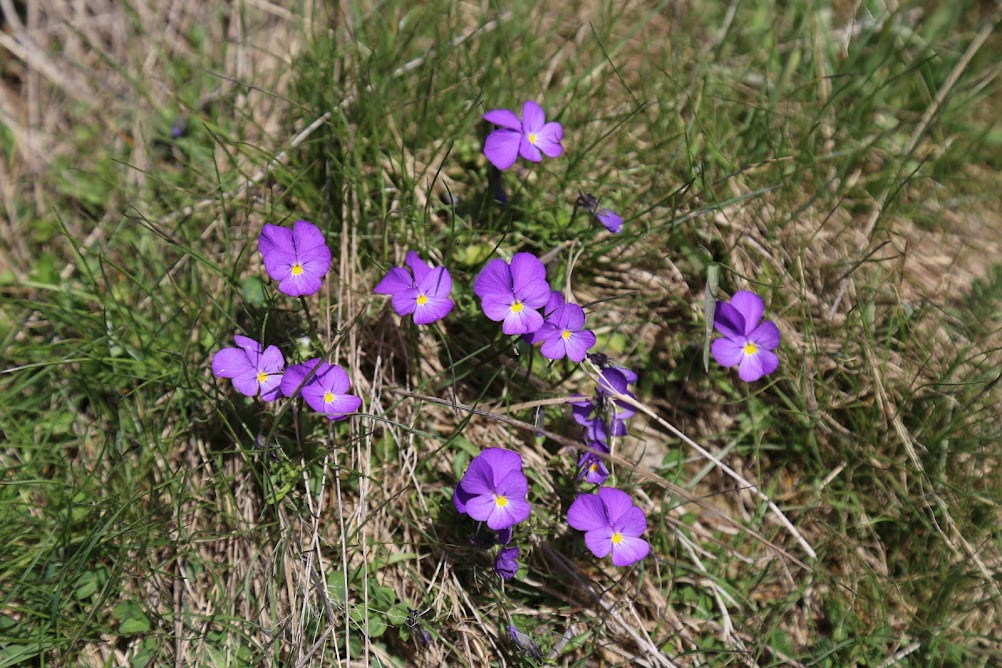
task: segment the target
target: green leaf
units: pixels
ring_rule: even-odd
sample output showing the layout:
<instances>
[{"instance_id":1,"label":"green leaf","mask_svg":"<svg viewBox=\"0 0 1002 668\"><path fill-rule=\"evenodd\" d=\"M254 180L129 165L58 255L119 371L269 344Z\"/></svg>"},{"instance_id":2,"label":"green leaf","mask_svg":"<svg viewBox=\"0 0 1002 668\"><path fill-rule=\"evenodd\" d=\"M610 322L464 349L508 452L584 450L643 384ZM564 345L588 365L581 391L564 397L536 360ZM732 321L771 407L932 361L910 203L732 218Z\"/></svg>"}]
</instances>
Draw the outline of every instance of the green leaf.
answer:
<instances>
[{"instance_id":1,"label":"green leaf","mask_svg":"<svg viewBox=\"0 0 1002 668\"><path fill-rule=\"evenodd\" d=\"M133 601L125 601L115 606L112 612L113 616L121 622L119 629L119 633L123 635L131 635L148 632L151 628L151 623L139 604Z\"/></svg>"},{"instance_id":2,"label":"green leaf","mask_svg":"<svg viewBox=\"0 0 1002 668\"><path fill-rule=\"evenodd\" d=\"M245 278L242 283L243 298L246 303L256 308L263 308L267 302L267 298L264 283L258 276L251 275Z\"/></svg>"},{"instance_id":3,"label":"green leaf","mask_svg":"<svg viewBox=\"0 0 1002 668\"><path fill-rule=\"evenodd\" d=\"M387 612L386 617L389 624L396 626L401 626L405 624L408 618L409 614L408 606L402 602L395 605Z\"/></svg>"},{"instance_id":4,"label":"green leaf","mask_svg":"<svg viewBox=\"0 0 1002 668\"><path fill-rule=\"evenodd\" d=\"M97 575L93 571L89 571L82 574L76 581L76 588L73 595L79 600L87 599L96 593L99 587L99 583Z\"/></svg>"}]
</instances>

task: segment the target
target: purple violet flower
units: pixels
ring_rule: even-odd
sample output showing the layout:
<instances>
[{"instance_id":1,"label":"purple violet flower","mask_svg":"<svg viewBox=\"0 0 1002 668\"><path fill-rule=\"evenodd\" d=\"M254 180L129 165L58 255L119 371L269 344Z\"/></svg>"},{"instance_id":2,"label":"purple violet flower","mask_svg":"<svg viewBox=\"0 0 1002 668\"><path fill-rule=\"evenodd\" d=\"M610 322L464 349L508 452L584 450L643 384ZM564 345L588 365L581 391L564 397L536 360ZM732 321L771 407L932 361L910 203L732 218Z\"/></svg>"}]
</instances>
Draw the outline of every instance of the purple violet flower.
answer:
<instances>
[{"instance_id":1,"label":"purple violet flower","mask_svg":"<svg viewBox=\"0 0 1002 668\"><path fill-rule=\"evenodd\" d=\"M253 339L235 334L234 339L238 347L221 349L214 354L212 361L212 371L215 377L231 378L235 389L242 394L253 397L259 394L263 401L270 402L280 397L280 387L283 377L284 358L277 346L271 345L262 351L262 345Z\"/></svg>"},{"instance_id":2,"label":"purple violet flower","mask_svg":"<svg viewBox=\"0 0 1002 668\"><path fill-rule=\"evenodd\" d=\"M778 368L779 360L773 350L779 345L781 337L778 327L771 321L760 322L764 309L763 299L750 291L740 291L734 294L730 302L717 302L713 325L724 337L713 342L711 350L715 360L724 367L738 366L739 377L746 382L753 382L773 372Z\"/></svg>"},{"instance_id":3,"label":"purple violet flower","mask_svg":"<svg viewBox=\"0 0 1002 668\"><path fill-rule=\"evenodd\" d=\"M541 354L550 359L557 360L566 356L574 362L583 362L589 348L595 345L597 339L594 333L584 328L585 318L583 309L576 304L568 303L557 307L534 336L533 343L542 343Z\"/></svg>"},{"instance_id":4,"label":"purple violet flower","mask_svg":"<svg viewBox=\"0 0 1002 668\"><path fill-rule=\"evenodd\" d=\"M420 325L429 324L445 317L454 308L454 302L449 298L452 288L452 279L447 269L443 267L432 267L421 259L415 251L409 251L406 256L405 263L413 272L413 276L401 267L393 267L374 289L375 293L393 296L391 302L394 310L400 317L414 313L414 323Z\"/></svg>"},{"instance_id":5,"label":"purple violet flower","mask_svg":"<svg viewBox=\"0 0 1002 668\"><path fill-rule=\"evenodd\" d=\"M502 579L506 580L514 578L518 571L519 565L517 560L520 554L520 549L517 547L502 547L499 551L494 562L493 569Z\"/></svg>"},{"instance_id":6,"label":"purple violet flower","mask_svg":"<svg viewBox=\"0 0 1002 668\"><path fill-rule=\"evenodd\" d=\"M487 448L473 459L454 492L454 504L458 512L468 514L473 520L486 521L488 527L494 530L506 529L528 518L531 506L525 499L528 490L528 482L522 471L522 457L516 453L500 448Z\"/></svg>"},{"instance_id":7,"label":"purple violet flower","mask_svg":"<svg viewBox=\"0 0 1002 668\"><path fill-rule=\"evenodd\" d=\"M536 310L544 306L550 298L550 289L545 277L545 268L542 262L531 253L521 252L514 255L510 264L499 258L491 259L474 281L473 291L482 299L482 308L489 319L503 322L502 330L506 335L534 333L543 326L543 316Z\"/></svg>"},{"instance_id":8,"label":"purple violet flower","mask_svg":"<svg viewBox=\"0 0 1002 668\"><path fill-rule=\"evenodd\" d=\"M609 471L602 458L593 452L584 452L580 458L578 464L579 472L578 479L597 485L602 485L609 476ZM609 451L608 446L604 443L597 441L590 445L595 450Z\"/></svg>"},{"instance_id":9,"label":"purple violet flower","mask_svg":"<svg viewBox=\"0 0 1002 668\"><path fill-rule=\"evenodd\" d=\"M574 528L585 532L585 544L597 558L603 558L611 553L613 565L628 566L645 558L651 549L649 543L640 536L647 530L646 517L641 509L633 505L629 495L617 488L601 487L597 494L586 494L578 496L568 509L568 524Z\"/></svg>"},{"instance_id":10,"label":"purple violet flower","mask_svg":"<svg viewBox=\"0 0 1002 668\"><path fill-rule=\"evenodd\" d=\"M292 230L267 223L262 230L259 237L259 249L263 257L265 267L270 277L279 282L278 290L292 297L310 295L319 291L322 279L330 269L332 257L323 235L317 227L308 221L297 220Z\"/></svg>"},{"instance_id":11,"label":"purple violet flower","mask_svg":"<svg viewBox=\"0 0 1002 668\"><path fill-rule=\"evenodd\" d=\"M598 219L601 224L610 232L619 234L624 222L622 217L615 213L605 208L599 206L597 198L592 195L579 192L578 204L584 208Z\"/></svg>"},{"instance_id":12,"label":"purple violet flower","mask_svg":"<svg viewBox=\"0 0 1002 668\"><path fill-rule=\"evenodd\" d=\"M330 364L318 358L314 358L304 363L292 366L287 369L281 384L282 393L288 398L300 394L309 406L318 412L325 414L332 421L341 420L359 409L362 403L361 398L347 393L350 387L350 380L345 370L339 366ZM315 367L316 372L309 376Z\"/></svg>"},{"instance_id":13,"label":"purple violet flower","mask_svg":"<svg viewBox=\"0 0 1002 668\"><path fill-rule=\"evenodd\" d=\"M561 142L563 135L562 126L556 122L546 123L544 112L538 104L531 100L524 103L521 121L513 111L505 109L492 110L483 115L483 119L500 127L487 136L483 153L496 168L503 171L511 167L520 155L529 161L540 162L543 154L552 157L559 157L563 151Z\"/></svg>"}]
</instances>

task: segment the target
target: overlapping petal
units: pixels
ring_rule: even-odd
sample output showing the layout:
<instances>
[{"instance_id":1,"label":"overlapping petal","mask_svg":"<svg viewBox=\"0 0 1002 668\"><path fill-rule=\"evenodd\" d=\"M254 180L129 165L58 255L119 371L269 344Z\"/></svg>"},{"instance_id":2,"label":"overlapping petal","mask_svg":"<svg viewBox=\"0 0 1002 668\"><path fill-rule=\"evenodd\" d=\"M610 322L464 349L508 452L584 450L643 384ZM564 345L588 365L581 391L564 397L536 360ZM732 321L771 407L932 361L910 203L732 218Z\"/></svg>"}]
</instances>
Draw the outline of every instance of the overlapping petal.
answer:
<instances>
[{"instance_id":1,"label":"overlapping petal","mask_svg":"<svg viewBox=\"0 0 1002 668\"><path fill-rule=\"evenodd\" d=\"M629 536L623 536L621 542L611 545L612 559L613 564L618 567L622 567L629 566L647 557L650 551L650 546L648 542L642 538Z\"/></svg>"},{"instance_id":2,"label":"overlapping petal","mask_svg":"<svg viewBox=\"0 0 1002 668\"><path fill-rule=\"evenodd\" d=\"M215 353L212 360L212 372L216 377L233 378L248 371L248 369L253 370L254 366L249 361L246 352L239 348L224 348Z\"/></svg>"},{"instance_id":3,"label":"overlapping petal","mask_svg":"<svg viewBox=\"0 0 1002 668\"><path fill-rule=\"evenodd\" d=\"M514 254L510 265L511 288L515 293L538 286L540 282L545 283L546 270L542 262L532 253L522 252ZM543 306L550 297L550 291L547 289L542 301L536 305L537 308Z\"/></svg>"},{"instance_id":4,"label":"overlapping petal","mask_svg":"<svg viewBox=\"0 0 1002 668\"><path fill-rule=\"evenodd\" d=\"M530 100L523 103L522 116L522 128L524 133L535 133L542 129L545 123L545 113L542 109L536 102Z\"/></svg>"},{"instance_id":5,"label":"overlapping petal","mask_svg":"<svg viewBox=\"0 0 1002 668\"><path fill-rule=\"evenodd\" d=\"M486 121L504 128L515 130L521 133L522 127L522 123L518 117L513 111L505 109L498 109L486 112L483 117Z\"/></svg>"},{"instance_id":6,"label":"overlapping petal","mask_svg":"<svg viewBox=\"0 0 1002 668\"><path fill-rule=\"evenodd\" d=\"M374 289L377 294L392 295L398 292L409 289L414 287L414 282L412 277L403 268L397 267L393 267Z\"/></svg>"},{"instance_id":7,"label":"overlapping petal","mask_svg":"<svg viewBox=\"0 0 1002 668\"><path fill-rule=\"evenodd\" d=\"M502 259L496 258L489 261L474 281L473 288L475 294L483 298L488 295L513 295L512 275L509 265Z\"/></svg>"},{"instance_id":8,"label":"overlapping petal","mask_svg":"<svg viewBox=\"0 0 1002 668\"><path fill-rule=\"evenodd\" d=\"M559 157L563 153L564 149L562 145L563 130L561 124L554 122L546 124L537 134L537 139L535 145L542 153L551 158Z\"/></svg>"},{"instance_id":9,"label":"overlapping petal","mask_svg":"<svg viewBox=\"0 0 1002 668\"><path fill-rule=\"evenodd\" d=\"M714 318L714 325L716 329L724 335L731 338L739 338L744 336L745 330L745 320L742 314L730 304L725 302L718 302L715 307Z\"/></svg>"},{"instance_id":10,"label":"overlapping petal","mask_svg":"<svg viewBox=\"0 0 1002 668\"><path fill-rule=\"evenodd\" d=\"M609 232L616 233L620 233L624 222L623 218L614 212L607 209L600 209L595 213L596 217Z\"/></svg>"},{"instance_id":11,"label":"overlapping petal","mask_svg":"<svg viewBox=\"0 0 1002 668\"><path fill-rule=\"evenodd\" d=\"M744 322L744 329L741 333L747 336L751 331L757 327L764 311L764 302L758 295L752 292L743 290L735 293L730 301L730 305L743 315Z\"/></svg>"},{"instance_id":12,"label":"overlapping petal","mask_svg":"<svg viewBox=\"0 0 1002 668\"><path fill-rule=\"evenodd\" d=\"M744 344L738 340L727 338L721 338L714 341L711 345L711 352L714 358L720 366L729 367L735 366L741 363L745 356L744 349Z\"/></svg>"},{"instance_id":13,"label":"overlapping petal","mask_svg":"<svg viewBox=\"0 0 1002 668\"><path fill-rule=\"evenodd\" d=\"M578 496L568 509L567 518L568 524L575 529L586 532L590 532L610 525L601 499L598 495L588 494Z\"/></svg>"},{"instance_id":14,"label":"overlapping petal","mask_svg":"<svg viewBox=\"0 0 1002 668\"><path fill-rule=\"evenodd\" d=\"M415 251L411 250L407 254L405 258L405 263L411 270L413 274L415 283L419 285L432 270L432 267L422 259Z\"/></svg>"},{"instance_id":15,"label":"overlapping petal","mask_svg":"<svg viewBox=\"0 0 1002 668\"><path fill-rule=\"evenodd\" d=\"M777 347L781 340L781 335L777 325L771 321L764 321L748 334L748 339L759 347L771 350Z\"/></svg>"},{"instance_id":16,"label":"overlapping petal","mask_svg":"<svg viewBox=\"0 0 1002 668\"><path fill-rule=\"evenodd\" d=\"M499 129L491 133L485 141L484 154L497 169L503 171L511 167L518 158L523 138L521 131L505 129Z\"/></svg>"},{"instance_id":17,"label":"overlapping petal","mask_svg":"<svg viewBox=\"0 0 1002 668\"><path fill-rule=\"evenodd\" d=\"M296 253L301 254L321 246L326 247L326 243L322 232L313 224L304 220L296 220L292 232L292 240Z\"/></svg>"},{"instance_id":18,"label":"overlapping petal","mask_svg":"<svg viewBox=\"0 0 1002 668\"><path fill-rule=\"evenodd\" d=\"M621 490L614 488L603 488L598 495L605 508L605 511L609 524L617 530L620 530L618 525L620 520L630 509L634 507L629 495Z\"/></svg>"}]
</instances>

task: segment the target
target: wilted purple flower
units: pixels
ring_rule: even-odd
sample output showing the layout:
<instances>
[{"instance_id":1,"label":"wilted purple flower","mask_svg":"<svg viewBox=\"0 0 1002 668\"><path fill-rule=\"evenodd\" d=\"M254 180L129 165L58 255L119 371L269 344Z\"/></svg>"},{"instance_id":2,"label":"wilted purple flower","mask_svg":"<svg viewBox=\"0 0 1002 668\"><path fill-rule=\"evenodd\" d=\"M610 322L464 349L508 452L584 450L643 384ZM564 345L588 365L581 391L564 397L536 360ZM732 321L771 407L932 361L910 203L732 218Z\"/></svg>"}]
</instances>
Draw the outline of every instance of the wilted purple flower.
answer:
<instances>
[{"instance_id":1,"label":"wilted purple flower","mask_svg":"<svg viewBox=\"0 0 1002 668\"><path fill-rule=\"evenodd\" d=\"M403 268L395 267L381 280L374 290L378 294L392 295L392 307L398 315L403 316L413 313L415 324L428 324L444 318L452 309L455 303L449 298L452 288L452 280L448 270L443 267L432 267L425 262L413 251L408 251L405 262L413 273L413 277Z\"/></svg>"},{"instance_id":2,"label":"wilted purple flower","mask_svg":"<svg viewBox=\"0 0 1002 668\"><path fill-rule=\"evenodd\" d=\"M172 124L171 131L171 136L173 139L177 139L183 136L187 129L187 121L183 118L179 118Z\"/></svg>"},{"instance_id":3,"label":"wilted purple flower","mask_svg":"<svg viewBox=\"0 0 1002 668\"><path fill-rule=\"evenodd\" d=\"M534 343L541 343L541 354L545 357L556 360L566 356L574 362L581 362L585 357L588 349L595 345L597 339L594 333L589 330L584 329L585 317L583 309L576 304L569 303L558 306L544 321L543 325L534 336Z\"/></svg>"},{"instance_id":4,"label":"wilted purple flower","mask_svg":"<svg viewBox=\"0 0 1002 668\"><path fill-rule=\"evenodd\" d=\"M533 641L531 637L517 629L514 625L509 625L509 635L512 639L521 649L526 655L538 660L543 660L542 652L538 644Z\"/></svg>"},{"instance_id":5,"label":"wilted purple flower","mask_svg":"<svg viewBox=\"0 0 1002 668\"><path fill-rule=\"evenodd\" d=\"M234 339L238 347L221 349L214 354L212 362L212 372L216 377L231 378L235 389L246 396L255 396L260 394L262 401L269 402L280 397L280 386L283 376L284 359L279 349L273 345L269 346L262 351L262 345L253 339L235 334Z\"/></svg>"},{"instance_id":6,"label":"wilted purple flower","mask_svg":"<svg viewBox=\"0 0 1002 668\"><path fill-rule=\"evenodd\" d=\"M616 233L620 233L624 221L622 217L608 209L599 206L597 198L592 195L579 192L578 204L584 208L598 219L609 232Z\"/></svg>"},{"instance_id":7,"label":"wilted purple flower","mask_svg":"<svg viewBox=\"0 0 1002 668\"><path fill-rule=\"evenodd\" d=\"M497 538L500 548L495 558L493 567L495 572L503 579L511 579L517 574L518 568L518 559L520 552L519 547L507 547L513 536L513 532L511 526L497 531Z\"/></svg>"},{"instance_id":8,"label":"wilted purple flower","mask_svg":"<svg viewBox=\"0 0 1002 668\"><path fill-rule=\"evenodd\" d=\"M290 398L299 393L311 408L326 415L331 421L344 419L360 408L362 401L359 397L347 393L350 387L350 380L344 369L337 365L332 365L318 358L314 358L304 363L288 367L281 384L282 393ZM315 367L316 372L309 376Z\"/></svg>"},{"instance_id":9,"label":"wilted purple flower","mask_svg":"<svg viewBox=\"0 0 1002 668\"><path fill-rule=\"evenodd\" d=\"M599 410L595 403L585 399L581 401L572 403L572 416L575 421L584 427L584 441L589 442L600 442L604 444L608 441L610 436L623 436L627 435L626 419L630 416L616 412L606 398L606 394L600 390L597 393L597 398L605 408L604 412Z\"/></svg>"},{"instance_id":10,"label":"wilted purple flower","mask_svg":"<svg viewBox=\"0 0 1002 668\"><path fill-rule=\"evenodd\" d=\"M431 635L423 626L421 619L421 613L415 609L409 608L407 619L405 623L410 632L414 634L424 645L429 645L431 641Z\"/></svg>"},{"instance_id":11,"label":"wilted purple flower","mask_svg":"<svg viewBox=\"0 0 1002 668\"><path fill-rule=\"evenodd\" d=\"M531 100L524 103L522 113L522 121L512 110L500 109L487 112L482 118L500 127L494 131L487 137L484 148L484 154L492 164L500 170L506 170L514 164L519 155L528 160L535 162L541 162L543 153L552 158L560 156L564 150L561 144L563 133L562 126L556 122L546 123L544 112L538 104Z\"/></svg>"},{"instance_id":12,"label":"wilted purple flower","mask_svg":"<svg viewBox=\"0 0 1002 668\"><path fill-rule=\"evenodd\" d=\"M542 262L531 253L521 252L514 255L510 265L501 259L494 259L489 262L474 281L473 291L482 299L482 307L487 317L494 321L503 321L502 330L506 335L534 333L543 325L543 318L536 309L545 305L550 297L550 289L545 277L545 268Z\"/></svg>"},{"instance_id":13,"label":"wilted purple flower","mask_svg":"<svg viewBox=\"0 0 1002 668\"><path fill-rule=\"evenodd\" d=\"M631 398L635 398L634 394L628 390L631 376L635 382L637 375L628 369L616 367L607 367L600 372L599 385L596 391L600 395L611 396L612 391ZM625 420L635 414L636 410L632 405L620 400L615 400L616 414L614 419Z\"/></svg>"},{"instance_id":14,"label":"wilted purple flower","mask_svg":"<svg viewBox=\"0 0 1002 668\"><path fill-rule=\"evenodd\" d=\"M640 537L646 530L646 519L642 510L634 506L629 496L624 492L615 488L604 487L599 489L598 494L587 494L578 496L568 509L568 524L574 528L585 532L585 544L598 559L612 554L612 563L617 566L628 566L645 558L651 549L649 543Z\"/></svg>"},{"instance_id":15,"label":"wilted purple flower","mask_svg":"<svg viewBox=\"0 0 1002 668\"><path fill-rule=\"evenodd\" d=\"M495 558L493 569L501 578L506 580L514 578L518 571L519 565L517 560L520 554L520 549L517 547L502 547Z\"/></svg>"},{"instance_id":16,"label":"wilted purple flower","mask_svg":"<svg viewBox=\"0 0 1002 668\"><path fill-rule=\"evenodd\" d=\"M606 355L602 353L594 352L596 353L589 353L587 357L594 364L602 370L611 369L615 369L619 371L627 381L628 384L635 384L638 379L637 373L625 367L619 365L614 362Z\"/></svg>"},{"instance_id":17,"label":"wilted purple flower","mask_svg":"<svg viewBox=\"0 0 1002 668\"><path fill-rule=\"evenodd\" d=\"M779 360L773 350L779 345L781 337L778 327L771 321L760 322L764 309L763 299L750 291L738 291L729 302L717 302L714 318L714 327L725 336L713 342L711 350L715 360L724 367L738 366L739 376L743 381L753 382L773 372L778 368Z\"/></svg>"},{"instance_id":18,"label":"wilted purple flower","mask_svg":"<svg viewBox=\"0 0 1002 668\"><path fill-rule=\"evenodd\" d=\"M278 290L293 297L313 294L319 291L322 279L330 269L332 257L323 235L317 227L308 221L297 220L292 230L269 224L264 225L259 237L259 249L263 257L265 267L270 277L279 282Z\"/></svg>"},{"instance_id":19,"label":"wilted purple flower","mask_svg":"<svg viewBox=\"0 0 1002 668\"><path fill-rule=\"evenodd\" d=\"M528 482L522 471L522 457L516 453L500 448L487 448L473 459L454 492L454 505L459 512L467 514L475 520L486 521L489 528L496 530L508 528L526 519L530 513L530 505L525 499L528 489Z\"/></svg>"}]
</instances>

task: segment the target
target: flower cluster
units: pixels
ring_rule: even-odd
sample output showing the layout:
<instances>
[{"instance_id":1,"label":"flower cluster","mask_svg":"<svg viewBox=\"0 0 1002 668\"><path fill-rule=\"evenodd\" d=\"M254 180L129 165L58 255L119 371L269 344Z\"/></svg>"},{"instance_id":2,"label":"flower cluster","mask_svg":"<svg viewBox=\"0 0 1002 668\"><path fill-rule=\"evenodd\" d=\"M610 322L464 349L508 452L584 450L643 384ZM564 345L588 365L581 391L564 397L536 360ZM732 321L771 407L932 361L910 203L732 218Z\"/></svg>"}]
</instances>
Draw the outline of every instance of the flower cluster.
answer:
<instances>
[{"instance_id":1,"label":"flower cluster","mask_svg":"<svg viewBox=\"0 0 1002 668\"><path fill-rule=\"evenodd\" d=\"M587 358L600 370L594 394L571 403L572 418L582 429L577 481L589 491L578 494L567 510L567 524L584 533L584 544L598 558L610 557L616 567L630 566L646 558L652 546L643 538L647 527L646 516L625 491L607 484L613 475L608 464L616 438L628 435L627 422L635 414L630 387L637 382L636 372L612 364L605 355L588 352L598 343L595 333L586 327L586 310L551 288L543 260L529 252L516 252L510 260L491 258L473 280L472 289L486 318L499 323L505 336L520 336L549 360L581 363ZM238 334L233 337L237 346L216 351L211 364L214 376L231 379L237 392L267 402L299 396L310 408L336 422L361 409L362 399L351 394L348 371L318 356L287 367L281 349ZM514 543L514 527L530 517L529 488L520 454L492 446L473 458L452 494L455 510L486 526L490 534L481 534L476 544L494 549L493 569L502 580L517 576L521 551ZM738 290L729 302L717 303L712 324L722 336L712 343L713 357L723 367L737 367L741 380L752 383L778 369L779 328L771 321L763 321L764 301L752 292ZM284 295L301 298L317 293L331 268L332 256L324 235L314 224L298 219L291 228L268 224L260 232L258 245L266 271ZM547 119L544 110L532 99L523 104L521 116L508 109L491 109L482 118L498 127L487 136L483 151L488 161L498 170L508 170L521 158L533 163L563 155L563 126ZM412 316L415 325L427 325L444 320L454 309L452 276L446 267L429 264L415 250L409 250L403 266L390 268L372 291L390 297L391 308L400 317ZM620 215L601 206L596 196L579 191L573 215L581 208L613 234L621 233L625 222ZM512 638L524 649L532 641L511 626ZM492 169L497 192L504 196L501 175Z\"/></svg>"},{"instance_id":2,"label":"flower cluster","mask_svg":"<svg viewBox=\"0 0 1002 668\"><path fill-rule=\"evenodd\" d=\"M637 381L637 375L629 369L611 366L607 357L601 354L589 354L589 359L602 369L593 399L583 399L572 404L572 417L582 428L582 438L585 448L578 462L579 478L596 485L602 485L610 474L603 457L611 452L610 438L627 435L626 422L636 411L633 407L621 400L611 398L613 393L634 398L627 386Z\"/></svg>"},{"instance_id":3,"label":"flower cluster","mask_svg":"<svg viewBox=\"0 0 1002 668\"><path fill-rule=\"evenodd\" d=\"M285 359L277 346L270 345L262 350L262 344L245 336L235 335L237 347L218 350L212 358L212 372L217 377L232 379L235 390L247 396L260 396L263 401L270 402L282 396L289 398L301 396L311 408L333 420L341 420L360 408L362 399L348 393L350 382L347 372L339 366L317 358L284 369ZM301 297L317 293L331 265L332 255L319 229L308 221L296 220L292 229L266 224L259 235L258 244L265 268L271 278L278 281L278 291L290 296Z\"/></svg>"}]
</instances>

